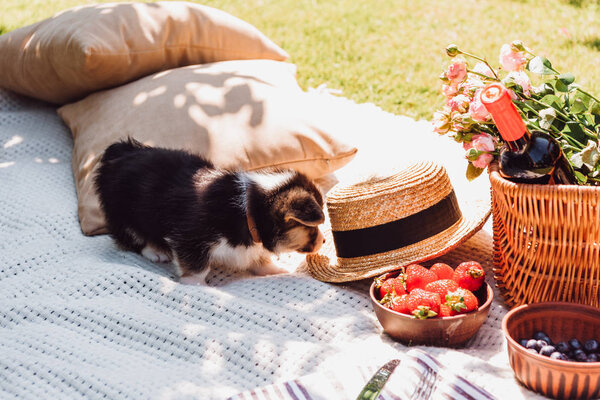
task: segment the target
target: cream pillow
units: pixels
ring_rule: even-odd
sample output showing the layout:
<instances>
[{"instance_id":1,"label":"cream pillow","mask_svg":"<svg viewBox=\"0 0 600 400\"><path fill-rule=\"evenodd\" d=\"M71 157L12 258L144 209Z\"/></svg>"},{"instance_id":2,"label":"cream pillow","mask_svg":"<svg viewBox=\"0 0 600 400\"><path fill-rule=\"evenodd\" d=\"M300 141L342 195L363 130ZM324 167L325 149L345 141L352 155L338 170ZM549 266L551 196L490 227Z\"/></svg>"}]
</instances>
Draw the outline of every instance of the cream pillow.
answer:
<instances>
[{"instance_id":1,"label":"cream pillow","mask_svg":"<svg viewBox=\"0 0 600 400\"><path fill-rule=\"evenodd\" d=\"M284 61L289 55L253 26L229 14L213 8L186 2L159 2L155 3L112 3L81 6L64 11L50 18L0 36L0 87L53 103L62 104L79 99L92 92L116 86L156 72L181 66L219 61L245 59L268 59Z\"/></svg>"},{"instance_id":2,"label":"cream pillow","mask_svg":"<svg viewBox=\"0 0 600 400\"><path fill-rule=\"evenodd\" d=\"M330 113L325 106L314 101L314 95L303 92L296 83L294 64L263 60L222 62L184 67L161 72L117 88L95 93L78 102L61 107L57 111L72 131L74 142L72 162L78 198L78 210L81 227L84 233L91 235L105 232L105 223L94 188L93 177L103 152L110 144L129 136L149 145L178 149L185 149L205 157L220 167L252 170L268 167L293 168L317 179L341 167L351 160L358 150L339 139L344 134L338 123L346 117Z\"/></svg>"}]
</instances>

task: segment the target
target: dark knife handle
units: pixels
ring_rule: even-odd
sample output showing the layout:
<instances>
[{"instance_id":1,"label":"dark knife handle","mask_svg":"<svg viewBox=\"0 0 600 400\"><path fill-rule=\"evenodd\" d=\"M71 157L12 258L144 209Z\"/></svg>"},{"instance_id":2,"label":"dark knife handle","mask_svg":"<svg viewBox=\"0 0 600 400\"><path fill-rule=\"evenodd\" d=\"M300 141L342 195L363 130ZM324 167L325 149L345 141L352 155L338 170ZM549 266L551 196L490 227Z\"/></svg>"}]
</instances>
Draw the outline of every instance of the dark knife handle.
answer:
<instances>
[{"instance_id":1,"label":"dark knife handle","mask_svg":"<svg viewBox=\"0 0 600 400\"><path fill-rule=\"evenodd\" d=\"M379 369L372 377L362 390L358 396L356 400L376 400L379 394L385 385L389 377L393 372L397 366L401 362L397 358L388 362Z\"/></svg>"}]
</instances>

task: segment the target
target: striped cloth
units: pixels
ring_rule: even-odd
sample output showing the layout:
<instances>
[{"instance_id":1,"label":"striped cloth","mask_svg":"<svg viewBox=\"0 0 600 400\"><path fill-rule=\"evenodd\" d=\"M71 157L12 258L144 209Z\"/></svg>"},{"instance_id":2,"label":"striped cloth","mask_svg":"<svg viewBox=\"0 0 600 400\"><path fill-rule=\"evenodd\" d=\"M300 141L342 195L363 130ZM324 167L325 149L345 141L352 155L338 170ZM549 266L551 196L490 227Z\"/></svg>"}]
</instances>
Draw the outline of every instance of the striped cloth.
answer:
<instances>
[{"instance_id":1,"label":"striped cloth","mask_svg":"<svg viewBox=\"0 0 600 400\"><path fill-rule=\"evenodd\" d=\"M442 365L433 357L423 350L413 349L398 357L401 361L377 398L380 400L424 399L490 400L496 398L491 394L454 373ZM376 371L378 367L356 366L346 367L342 365L337 369L332 369L320 374L311 374L295 379L261 387L240 393L226 400L329 400L333 399L346 400L355 400L362 388Z\"/></svg>"}]
</instances>

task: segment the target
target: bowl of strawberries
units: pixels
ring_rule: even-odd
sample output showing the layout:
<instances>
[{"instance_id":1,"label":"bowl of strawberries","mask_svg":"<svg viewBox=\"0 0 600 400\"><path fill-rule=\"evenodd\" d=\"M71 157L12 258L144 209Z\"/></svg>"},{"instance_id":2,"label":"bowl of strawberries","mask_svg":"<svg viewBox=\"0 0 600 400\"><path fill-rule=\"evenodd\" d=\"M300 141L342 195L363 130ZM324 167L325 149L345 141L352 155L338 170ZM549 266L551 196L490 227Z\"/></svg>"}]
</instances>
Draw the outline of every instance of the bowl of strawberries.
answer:
<instances>
[{"instance_id":1,"label":"bowl of strawberries","mask_svg":"<svg viewBox=\"0 0 600 400\"><path fill-rule=\"evenodd\" d=\"M437 263L428 268L418 264L412 264L395 271L390 272L375 279L370 288L371 301L377 317L385 332L393 338L407 345L429 345L454 347L462 345L475 335L487 317L493 297L493 290L485 281L485 272L477 261L467 261L458 265L455 269L445 263Z\"/></svg>"}]
</instances>

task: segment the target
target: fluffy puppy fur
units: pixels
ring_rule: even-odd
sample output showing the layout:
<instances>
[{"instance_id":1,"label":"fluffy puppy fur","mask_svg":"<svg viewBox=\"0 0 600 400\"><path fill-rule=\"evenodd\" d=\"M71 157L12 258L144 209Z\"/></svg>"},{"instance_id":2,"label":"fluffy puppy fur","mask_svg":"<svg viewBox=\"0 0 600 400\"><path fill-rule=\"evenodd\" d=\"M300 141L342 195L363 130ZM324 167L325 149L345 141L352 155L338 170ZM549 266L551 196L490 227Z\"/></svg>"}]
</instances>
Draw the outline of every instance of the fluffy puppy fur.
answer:
<instances>
[{"instance_id":1,"label":"fluffy puppy fur","mask_svg":"<svg viewBox=\"0 0 600 400\"><path fill-rule=\"evenodd\" d=\"M155 262L173 262L179 275L191 283L203 283L210 267L223 267L236 270L247 270L260 275L286 272L272 264L270 255L294 251L305 253L318 251L325 239L317 226L324 221L323 200L320 192L307 177L297 172L285 170L253 172L230 171L218 169L205 159L183 151L149 147L130 139L110 145L103 155L95 182L102 209L105 215L109 232L121 248L137 252Z\"/></svg>"}]
</instances>

